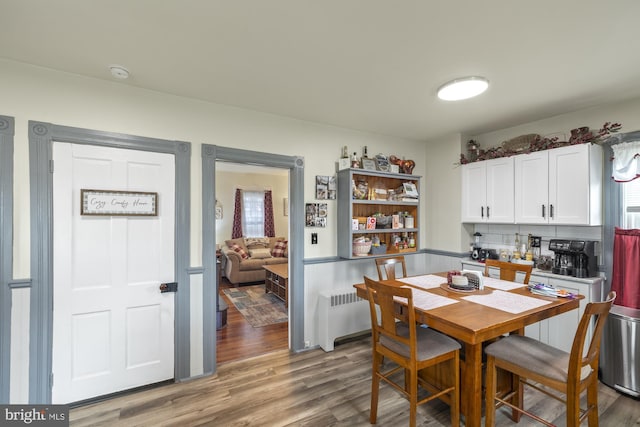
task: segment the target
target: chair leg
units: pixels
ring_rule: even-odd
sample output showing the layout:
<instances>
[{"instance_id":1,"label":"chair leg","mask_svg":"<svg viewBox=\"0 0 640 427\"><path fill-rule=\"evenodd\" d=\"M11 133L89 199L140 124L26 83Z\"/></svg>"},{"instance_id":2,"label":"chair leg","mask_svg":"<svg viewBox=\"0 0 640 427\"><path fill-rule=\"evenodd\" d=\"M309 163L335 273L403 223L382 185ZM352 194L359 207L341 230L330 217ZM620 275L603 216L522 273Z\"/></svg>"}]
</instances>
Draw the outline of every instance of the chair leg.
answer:
<instances>
[{"instance_id":1,"label":"chair leg","mask_svg":"<svg viewBox=\"0 0 640 427\"><path fill-rule=\"evenodd\" d=\"M451 426L459 427L460 423L460 371L459 360L457 357L451 360L453 376L453 384L455 387L451 394L451 403L450 407L451 415Z\"/></svg>"},{"instance_id":2,"label":"chair leg","mask_svg":"<svg viewBox=\"0 0 640 427\"><path fill-rule=\"evenodd\" d=\"M519 376L511 373L510 372L512 384L512 390L517 390L517 394L513 397L512 402L516 406L521 409L524 409L524 386ZM512 421L519 422L523 414L515 409L512 412Z\"/></svg>"},{"instance_id":3,"label":"chair leg","mask_svg":"<svg viewBox=\"0 0 640 427\"><path fill-rule=\"evenodd\" d=\"M598 427L599 423L598 416L598 383L595 376L591 383L587 389L587 407L591 409L588 415L588 427Z\"/></svg>"},{"instance_id":4,"label":"chair leg","mask_svg":"<svg viewBox=\"0 0 640 427\"><path fill-rule=\"evenodd\" d=\"M485 427L493 427L495 424L495 413L496 407L494 398L497 391L497 373L495 363L495 358L489 355L487 358L486 378L485 402Z\"/></svg>"},{"instance_id":5,"label":"chair leg","mask_svg":"<svg viewBox=\"0 0 640 427\"><path fill-rule=\"evenodd\" d=\"M566 421L567 427L579 427L580 423L579 421L580 415L580 394L575 388L571 389L571 388L567 390L566 403Z\"/></svg>"},{"instance_id":6,"label":"chair leg","mask_svg":"<svg viewBox=\"0 0 640 427\"><path fill-rule=\"evenodd\" d=\"M370 418L370 424L376 424L377 418L378 401L380 381L379 373L381 369L381 359L382 359L378 353L374 352L372 366L372 378L371 395Z\"/></svg>"},{"instance_id":7,"label":"chair leg","mask_svg":"<svg viewBox=\"0 0 640 427\"><path fill-rule=\"evenodd\" d=\"M410 427L416 427L417 411L418 389L418 373L416 369L411 369L413 370L408 370L410 379L409 384L410 416Z\"/></svg>"}]
</instances>

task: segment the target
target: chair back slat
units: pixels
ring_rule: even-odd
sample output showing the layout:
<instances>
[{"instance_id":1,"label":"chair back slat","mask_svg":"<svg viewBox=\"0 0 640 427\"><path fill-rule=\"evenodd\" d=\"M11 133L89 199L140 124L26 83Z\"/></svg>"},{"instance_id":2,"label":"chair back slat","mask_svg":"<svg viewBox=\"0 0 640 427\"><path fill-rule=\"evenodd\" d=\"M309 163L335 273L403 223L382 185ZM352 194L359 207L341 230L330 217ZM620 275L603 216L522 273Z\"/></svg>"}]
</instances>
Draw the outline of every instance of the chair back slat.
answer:
<instances>
[{"instance_id":1,"label":"chair back slat","mask_svg":"<svg viewBox=\"0 0 640 427\"><path fill-rule=\"evenodd\" d=\"M490 259L486 259L485 262L484 276L489 277L489 268L494 267L500 270L500 280L516 281L516 273L521 272L525 274L522 284L528 284L532 271L533 265L521 264Z\"/></svg>"},{"instance_id":2,"label":"chair back slat","mask_svg":"<svg viewBox=\"0 0 640 427\"><path fill-rule=\"evenodd\" d=\"M401 266L402 276L399 277L407 277L406 265L404 256L393 256L395 257L376 258L375 261L378 273L378 280L393 280L397 278L396 268L399 264Z\"/></svg>"},{"instance_id":3,"label":"chair back slat","mask_svg":"<svg viewBox=\"0 0 640 427\"><path fill-rule=\"evenodd\" d=\"M417 357L416 347L415 330L416 324L412 293L412 289L382 284L365 276L365 283L369 299L372 324L372 329L376 329L376 335L374 335L374 341L378 341L381 335L388 337L411 348L412 359ZM402 336L397 334L396 324L399 321L405 322L410 332L409 337ZM402 314L395 309L397 303L396 297L406 299L407 303L406 315ZM380 316L378 319L378 313L375 306L379 306ZM404 309L402 313L406 313Z\"/></svg>"}]
</instances>

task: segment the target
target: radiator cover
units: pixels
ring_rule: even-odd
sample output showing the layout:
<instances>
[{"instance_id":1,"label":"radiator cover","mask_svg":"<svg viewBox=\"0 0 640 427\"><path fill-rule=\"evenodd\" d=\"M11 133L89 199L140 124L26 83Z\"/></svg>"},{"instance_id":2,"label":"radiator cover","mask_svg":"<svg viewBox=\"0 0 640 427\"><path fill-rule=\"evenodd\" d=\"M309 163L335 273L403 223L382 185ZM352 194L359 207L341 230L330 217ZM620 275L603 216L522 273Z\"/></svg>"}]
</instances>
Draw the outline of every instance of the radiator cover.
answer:
<instances>
[{"instance_id":1,"label":"radiator cover","mask_svg":"<svg viewBox=\"0 0 640 427\"><path fill-rule=\"evenodd\" d=\"M319 345L326 352L333 351L336 338L360 332L363 332L371 329L371 324L368 301L357 296L355 289L334 290L320 293L318 302L319 320Z\"/></svg>"}]
</instances>

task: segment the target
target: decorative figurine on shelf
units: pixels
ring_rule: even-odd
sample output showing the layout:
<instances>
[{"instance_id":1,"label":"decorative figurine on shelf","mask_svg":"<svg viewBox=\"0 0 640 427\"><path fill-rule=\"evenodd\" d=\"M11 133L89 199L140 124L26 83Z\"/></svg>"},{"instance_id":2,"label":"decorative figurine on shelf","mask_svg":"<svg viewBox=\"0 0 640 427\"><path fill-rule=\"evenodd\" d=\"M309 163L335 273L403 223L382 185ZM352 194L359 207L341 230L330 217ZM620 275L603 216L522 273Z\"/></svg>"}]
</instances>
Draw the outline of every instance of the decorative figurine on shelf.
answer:
<instances>
[{"instance_id":1,"label":"decorative figurine on shelf","mask_svg":"<svg viewBox=\"0 0 640 427\"><path fill-rule=\"evenodd\" d=\"M467 150L469 158L467 159L471 162L473 162L477 160L478 155L479 151L479 147L476 141L474 140L469 140L467 144Z\"/></svg>"},{"instance_id":2,"label":"decorative figurine on shelf","mask_svg":"<svg viewBox=\"0 0 640 427\"><path fill-rule=\"evenodd\" d=\"M399 166L400 172L406 174L412 174L412 172L415 166L415 162L412 160L408 160L400 159L394 155L391 155L389 158L390 163L394 164Z\"/></svg>"},{"instance_id":3,"label":"decorative figurine on shelf","mask_svg":"<svg viewBox=\"0 0 640 427\"><path fill-rule=\"evenodd\" d=\"M357 156L357 154L355 151L352 156L351 163L351 168L360 168L360 162Z\"/></svg>"}]
</instances>

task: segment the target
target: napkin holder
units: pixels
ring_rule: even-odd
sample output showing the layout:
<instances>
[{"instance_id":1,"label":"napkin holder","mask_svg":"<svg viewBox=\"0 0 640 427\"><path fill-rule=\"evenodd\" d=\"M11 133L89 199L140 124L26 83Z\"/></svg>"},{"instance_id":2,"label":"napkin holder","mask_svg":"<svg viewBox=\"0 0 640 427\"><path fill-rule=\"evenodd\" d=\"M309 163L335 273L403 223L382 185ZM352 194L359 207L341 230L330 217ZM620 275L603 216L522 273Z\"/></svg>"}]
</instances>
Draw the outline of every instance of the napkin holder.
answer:
<instances>
[{"instance_id":1,"label":"napkin holder","mask_svg":"<svg viewBox=\"0 0 640 427\"><path fill-rule=\"evenodd\" d=\"M476 289L479 290L483 290L484 288L483 280L483 276L481 272L469 270L462 270L460 275L466 276L470 285L473 284Z\"/></svg>"}]
</instances>

